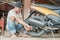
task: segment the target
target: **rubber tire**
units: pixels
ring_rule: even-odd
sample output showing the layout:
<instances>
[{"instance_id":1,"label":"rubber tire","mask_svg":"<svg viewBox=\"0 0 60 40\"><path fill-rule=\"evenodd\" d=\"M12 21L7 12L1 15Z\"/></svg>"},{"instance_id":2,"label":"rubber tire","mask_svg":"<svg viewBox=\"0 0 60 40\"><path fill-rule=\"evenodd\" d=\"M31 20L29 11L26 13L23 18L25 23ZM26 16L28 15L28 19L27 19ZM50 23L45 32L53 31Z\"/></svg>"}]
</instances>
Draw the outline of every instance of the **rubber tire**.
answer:
<instances>
[{"instance_id":1,"label":"rubber tire","mask_svg":"<svg viewBox=\"0 0 60 40\"><path fill-rule=\"evenodd\" d=\"M42 29L41 29L39 33L35 33L33 32L35 31L31 32L26 33L29 34L33 36L39 36L43 35L46 31ZM25 23L29 24L29 20L28 19L24 21L27 22ZM32 26L32 25L31 24L31 26Z\"/></svg>"}]
</instances>

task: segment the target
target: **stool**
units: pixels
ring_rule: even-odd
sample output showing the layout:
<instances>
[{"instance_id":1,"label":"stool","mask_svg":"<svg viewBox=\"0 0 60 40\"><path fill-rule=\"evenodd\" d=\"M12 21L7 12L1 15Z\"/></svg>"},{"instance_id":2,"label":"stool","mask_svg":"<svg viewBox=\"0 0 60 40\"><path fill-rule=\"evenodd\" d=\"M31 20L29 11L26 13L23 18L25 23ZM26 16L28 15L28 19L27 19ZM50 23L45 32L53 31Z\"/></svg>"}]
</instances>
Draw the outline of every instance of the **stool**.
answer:
<instances>
[{"instance_id":1,"label":"stool","mask_svg":"<svg viewBox=\"0 0 60 40\"><path fill-rule=\"evenodd\" d=\"M2 31L2 36L4 33L4 20L0 19L0 27Z\"/></svg>"}]
</instances>

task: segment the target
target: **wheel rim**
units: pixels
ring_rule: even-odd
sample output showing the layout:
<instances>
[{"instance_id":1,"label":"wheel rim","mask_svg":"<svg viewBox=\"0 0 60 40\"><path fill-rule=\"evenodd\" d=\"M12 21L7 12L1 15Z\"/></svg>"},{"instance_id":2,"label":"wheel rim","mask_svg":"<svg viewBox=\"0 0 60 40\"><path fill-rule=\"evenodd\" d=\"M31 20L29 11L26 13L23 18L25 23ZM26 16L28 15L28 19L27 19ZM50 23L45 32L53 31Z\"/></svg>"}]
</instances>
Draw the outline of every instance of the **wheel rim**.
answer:
<instances>
[{"instance_id":1,"label":"wheel rim","mask_svg":"<svg viewBox=\"0 0 60 40\"><path fill-rule=\"evenodd\" d=\"M44 30L39 27L37 27L33 26L33 30L32 30L27 33L33 36L40 36L45 33L45 30Z\"/></svg>"}]
</instances>

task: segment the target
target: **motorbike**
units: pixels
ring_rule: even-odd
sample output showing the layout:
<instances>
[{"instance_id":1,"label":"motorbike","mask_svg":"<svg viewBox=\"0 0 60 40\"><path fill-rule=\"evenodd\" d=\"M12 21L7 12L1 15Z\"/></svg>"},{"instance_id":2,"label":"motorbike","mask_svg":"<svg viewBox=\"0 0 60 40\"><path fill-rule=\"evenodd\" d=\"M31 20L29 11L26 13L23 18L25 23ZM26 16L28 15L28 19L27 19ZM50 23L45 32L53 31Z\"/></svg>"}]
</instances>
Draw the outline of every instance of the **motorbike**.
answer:
<instances>
[{"instance_id":1,"label":"motorbike","mask_svg":"<svg viewBox=\"0 0 60 40\"><path fill-rule=\"evenodd\" d=\"M46 33L51 31L54 38L53 30L60 29L60 17L59 13L56 12L48 8L41 5L37 5L35 4L31 6L32 9L30 13L29 17L24 20L27 24L33 27L33 29L26 33L33 36L41 36ZM36 14L35 13L40 15L38 16L31 16L34 14ZM23 33L24 29L23 31L24 27L22 30ZM56 8L58 8L57 6ZM60 7L59 8L60 10ZM58 12L59 12L59 11L58 10Z\"/></svg>"}]
</instances>

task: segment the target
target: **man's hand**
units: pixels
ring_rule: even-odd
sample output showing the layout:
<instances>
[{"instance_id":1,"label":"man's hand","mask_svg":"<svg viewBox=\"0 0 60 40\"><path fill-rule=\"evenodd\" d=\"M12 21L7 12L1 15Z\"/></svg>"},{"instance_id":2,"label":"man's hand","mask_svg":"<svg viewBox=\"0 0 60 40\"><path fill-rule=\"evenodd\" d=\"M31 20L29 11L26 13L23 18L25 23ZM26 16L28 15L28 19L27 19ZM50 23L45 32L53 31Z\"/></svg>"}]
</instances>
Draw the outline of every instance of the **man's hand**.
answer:
<instances>
[{"instance_id":1,"label":"man's hand","mask_svg":"<svg viewBox=\"0 0 60 40\"><path fill-rule=\"evenodd\" d=\"M24 26L25 30L28 31L32 30L33 29L32 26L31 26L27 25L29 26Z\"/></svg>"},{"instance_id":2,"label":"man's hand","mask_svg":"<svg viewBox=\"0 0 60 40\"><path fill-rule=\"evenodd\" d=\"M32 26L28 26L28 29L32 30Z\"/></svg>"}]
</instances>

